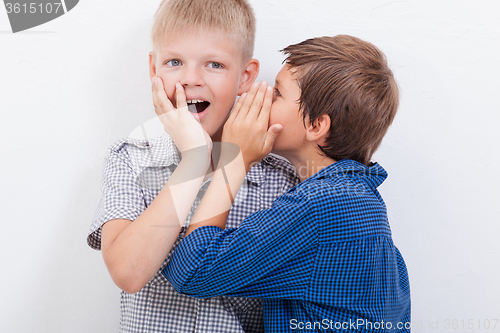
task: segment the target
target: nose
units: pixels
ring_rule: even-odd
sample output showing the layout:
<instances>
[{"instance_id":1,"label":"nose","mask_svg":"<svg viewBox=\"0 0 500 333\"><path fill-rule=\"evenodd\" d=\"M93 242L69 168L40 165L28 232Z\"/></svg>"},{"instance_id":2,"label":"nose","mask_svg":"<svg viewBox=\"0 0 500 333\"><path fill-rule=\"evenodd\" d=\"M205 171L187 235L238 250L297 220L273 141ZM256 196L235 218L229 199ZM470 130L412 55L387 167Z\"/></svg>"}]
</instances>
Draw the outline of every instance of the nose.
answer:
<instances>
[{"instance_id":1,"label":"nose","mask_svg":"<svg viewBox=\"0 0 500 333\"><path fill-rule=\"evenodd\" d=\"M186 66L182 78L179 82L185 87L190 86L194 87L195 86L204 86L203 74L201 73L201 69L198 68L194 66Z\"/></svg>"}]
</instances>

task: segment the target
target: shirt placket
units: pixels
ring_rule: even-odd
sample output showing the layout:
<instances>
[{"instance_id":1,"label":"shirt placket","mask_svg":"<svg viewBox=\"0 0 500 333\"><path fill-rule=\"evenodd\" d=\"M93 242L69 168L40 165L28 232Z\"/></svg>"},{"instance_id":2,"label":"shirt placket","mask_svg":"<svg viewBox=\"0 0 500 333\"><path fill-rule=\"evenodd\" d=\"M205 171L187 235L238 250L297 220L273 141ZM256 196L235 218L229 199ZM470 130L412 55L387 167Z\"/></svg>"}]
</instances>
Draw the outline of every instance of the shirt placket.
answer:
<instances>
[{"instance_id":1,"label":"shirt placket","mask_svg":"<svg viewBox=\"0 0 500 333\"><path fill-rule=\"evenodd\" d=\"M210 299L198 299L198 314L196 320L195 333L204 333L208 332L210 316Z\"/></svg>"},{"instance_id":2,"label":"shirt placket","mask_svg":"<svg viewBox=\"0 0 500 333\"><path fill-rule=\"evenodd\" d=\"M210 331L208 331L210 315L210 299L196 299L197 311L194 333L206 333ZM187 219L190 221L195 212L200 204L201 200L207 189L210 184L211 178L202 183L196 199L192 206L190 214Z\"/></svg>"}]
</instances>

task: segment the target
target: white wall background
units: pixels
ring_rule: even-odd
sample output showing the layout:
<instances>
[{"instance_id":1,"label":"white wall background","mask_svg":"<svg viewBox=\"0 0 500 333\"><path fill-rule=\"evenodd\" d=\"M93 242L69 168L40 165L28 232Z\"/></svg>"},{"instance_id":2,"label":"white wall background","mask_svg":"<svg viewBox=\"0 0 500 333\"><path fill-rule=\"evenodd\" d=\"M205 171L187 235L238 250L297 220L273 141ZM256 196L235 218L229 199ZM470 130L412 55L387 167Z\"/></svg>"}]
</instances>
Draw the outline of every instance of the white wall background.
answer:
<instances>
[{"instance_id":1,"label":"white wall background","mask_svg":"<svg viewBox=\"0 0 500 333\"><path fill-rule=\"evenodd\" d=\"M485 320L500 319L500 241L500 179L498 167L500 163L500 65L500 2L493 0L476 1L302 0L252 0L259 23L255 55L262 63L260 80L273 81L283 58L278 49L313 36L350 34L372 42L385 52L402 90L399 114L374 159L388 170L389 177L380 189L388 206L395 242L404 255L410 273L413 323L422 327L413 332L468 331L500 331L500 325L484 330ZM25 32L12 35L5 10L0 7L0 102L1 128L0 201L2 216L0 239L0 332L113 332L118 330L119 293L107 273L100 254L86 246L86 234L100 196L101 170L104 156L109 145L155 115L151 102L147 63L150 48L149 33L153 14L160 1L107 1L85 0L63 17ZM467 328L469 318L473 320L473 329ZM458 329L451 327L455 318ZM445 330L446 320L452 329Z\"/></svg>"}]
</instances>

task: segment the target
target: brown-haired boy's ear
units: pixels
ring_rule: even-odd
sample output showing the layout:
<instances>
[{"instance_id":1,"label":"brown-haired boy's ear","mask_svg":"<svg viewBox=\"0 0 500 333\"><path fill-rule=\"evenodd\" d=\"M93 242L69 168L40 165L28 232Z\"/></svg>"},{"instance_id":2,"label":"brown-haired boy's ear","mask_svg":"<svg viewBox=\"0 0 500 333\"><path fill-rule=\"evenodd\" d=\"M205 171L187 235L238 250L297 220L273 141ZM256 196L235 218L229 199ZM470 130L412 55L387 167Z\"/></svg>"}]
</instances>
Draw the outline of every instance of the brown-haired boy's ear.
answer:
<instances>
[{"instance_id":1,"label":"brown-haired boy's ear","mask_svg":"<svg viewBox=\"0 0 500 333\"><path fill-rule=\"evenodd\" d=\"M330 131L331 120L329 116L325 114L321 114L318 118L314 120L312 124L308 122L306 126L306 137L308 141L314 142L319 145L324 145L328 137L329 129Z\"/></svg>"},{"instance_id":2,"label":"brown-haired boy's ear","mask_svg":"<svg viewBox=\"0 0 500 333\"><path fill-rule=\"evenodd\" d=\"M260 66L259 61L256 59L252 59L248 61L243 70L240 81L240 85L238 89L237 95L239 96L244 93L248 91L251 87L253 83L256 79L258 75Z\"/></svg>"},{"instance_id":3,"label":"brown-haired boy's ear","mask_svg":"<svg viewBox=\"0 0 500 333\"><path fill-rule=\"evenodd\" d=\"M152 50L149 54L149 70L150 80L152 80L155 75L156 77L156 69L155 58L153 53Z\"/></svg>"}]
</instances>

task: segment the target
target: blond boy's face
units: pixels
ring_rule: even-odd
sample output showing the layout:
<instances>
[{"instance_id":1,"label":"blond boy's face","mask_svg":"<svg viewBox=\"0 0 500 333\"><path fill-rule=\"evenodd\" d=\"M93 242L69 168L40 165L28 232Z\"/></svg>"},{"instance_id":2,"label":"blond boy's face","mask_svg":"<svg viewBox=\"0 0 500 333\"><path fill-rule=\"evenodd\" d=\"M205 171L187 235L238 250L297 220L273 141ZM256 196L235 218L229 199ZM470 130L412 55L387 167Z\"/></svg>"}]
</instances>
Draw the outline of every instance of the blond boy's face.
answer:
<instances>
[{"instance_id":1,"label":"blond boy's face","mask_svg":"<svg viewBox=\"0 0 500 333\"><path fill-rule=\"evenodd\" d=\"M163 81L168 98L176 105L174 94L176 82L180 82L184 87L189 108L195 118L199 120L208 134L212 136L220 130L225 122L238 94L243 93L246 88L242 83L245 79L245 68L242 62L240 51L231 38L219 31L197 29L181 36L174 34L165 41L164 45L150 61L150 74L154 75L154 71Z\"/></svg>"}]
</instances>

